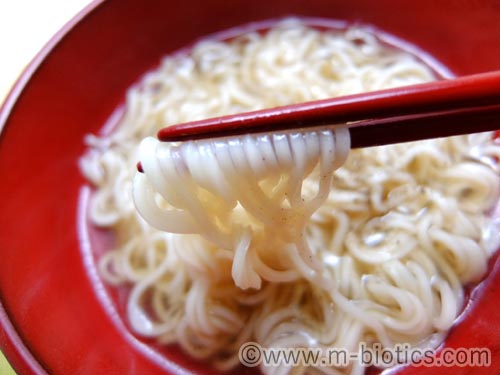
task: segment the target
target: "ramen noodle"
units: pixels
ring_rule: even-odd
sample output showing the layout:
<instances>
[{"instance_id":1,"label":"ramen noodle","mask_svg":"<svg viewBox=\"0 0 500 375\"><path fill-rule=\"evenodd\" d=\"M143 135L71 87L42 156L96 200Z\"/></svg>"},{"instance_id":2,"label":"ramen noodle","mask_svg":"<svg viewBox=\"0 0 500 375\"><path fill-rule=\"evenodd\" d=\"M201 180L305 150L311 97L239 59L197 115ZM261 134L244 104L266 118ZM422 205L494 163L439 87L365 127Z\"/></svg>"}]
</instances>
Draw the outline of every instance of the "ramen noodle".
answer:
<instances>
[{"instance_id":1,"label":"ramen noodle","mask_svg":"<svg viewBox=\"0 0 500 375\"><path fill-rule=\"evenodd\" d=\"M211 117L434 80L432 70L410 54L382 44L371 33L360 28L338 31L313 29L296 20L284 20L264 33L250 32L227 41L203 40L187 52L166 57L159 68L149 73L127 93L126 111L118 127L108 135L86 137L90 150L81 160L82 171L95 188L88 213L93 224L115 231L117 244L99 259L99 273L108 284L130 286L126 310L130 326L136 334L167 344L176 343L193 358L209 360L218 370L230 370L239 364L238 351L245 342L254 341L267 348L341 348L356 353L360 343L392 348L399 342L422 348L438 346L464 307L464 285L479 281L487 269L487 260L498 244L489 217L499 195L498 160L500 148L487 133L349 151L349 134L344 128L317 129L168 144L151 139L161 127ZM365 369L357 360L345 366L260 366L265 374L330 374L363 373ZM146 173L136 175L135 166L140 159Z\"/></svg>"}]
</instances>

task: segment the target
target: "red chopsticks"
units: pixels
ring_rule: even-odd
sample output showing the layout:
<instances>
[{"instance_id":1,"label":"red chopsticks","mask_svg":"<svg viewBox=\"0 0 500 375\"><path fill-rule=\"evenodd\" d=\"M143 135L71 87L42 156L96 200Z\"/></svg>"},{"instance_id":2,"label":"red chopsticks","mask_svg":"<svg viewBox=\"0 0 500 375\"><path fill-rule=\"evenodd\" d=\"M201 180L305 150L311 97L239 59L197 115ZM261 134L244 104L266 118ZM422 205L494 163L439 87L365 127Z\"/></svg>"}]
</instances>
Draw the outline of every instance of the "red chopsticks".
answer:
<instances>
[{"instance_id":1,"label":"red chopsticks","mask_svg":"<svg viewBox=\"0 0 500 375\"><path fill-rule=\"evenodd\" d=\"M350 130L352 147L364 147L492 130L500 129L500 71L496 71L427 83L292 105L180 124L161 129L158 134L159 140L168 142L173 141L181 141L256 133L340 124L348 126Z\"/></svg>"}]
</instances>

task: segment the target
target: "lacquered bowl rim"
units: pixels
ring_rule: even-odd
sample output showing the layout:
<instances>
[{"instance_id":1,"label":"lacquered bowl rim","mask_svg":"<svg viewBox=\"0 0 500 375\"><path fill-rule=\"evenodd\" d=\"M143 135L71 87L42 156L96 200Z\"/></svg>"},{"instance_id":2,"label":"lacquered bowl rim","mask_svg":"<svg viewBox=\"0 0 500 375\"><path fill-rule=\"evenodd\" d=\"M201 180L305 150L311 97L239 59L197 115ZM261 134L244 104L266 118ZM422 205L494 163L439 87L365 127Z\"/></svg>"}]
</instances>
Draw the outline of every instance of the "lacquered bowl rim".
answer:
<instances>
[{"instance_id":1,"label":"lacquered bowl rim","mask_svg":"<svg viewBox=\"0 0 500 375\"><path fill-rule=\"evenodd\" d=\"M25 89L29 84L31 79L36 75L39 67L69 32L107 0L93 0L75 15L58 31L49 40L28 64L16 81L2 104L0 108L0 138L12 111L18 99ZM12 367L24 375L44 375L48 373L33 355L16 330L3 306L0 295L0 348L4 353Z\"/></svg>"}]
</instances>

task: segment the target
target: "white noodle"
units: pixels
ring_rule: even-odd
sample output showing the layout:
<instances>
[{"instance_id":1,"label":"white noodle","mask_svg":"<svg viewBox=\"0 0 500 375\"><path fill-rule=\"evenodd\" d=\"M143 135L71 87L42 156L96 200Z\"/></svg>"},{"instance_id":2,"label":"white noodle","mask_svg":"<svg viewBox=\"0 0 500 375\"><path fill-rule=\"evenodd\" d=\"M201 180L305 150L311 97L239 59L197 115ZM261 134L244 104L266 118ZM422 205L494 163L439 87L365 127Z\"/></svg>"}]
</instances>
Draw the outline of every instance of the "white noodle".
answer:
<instances>
[{"instance_id":1,"label":"white noodle","mask_svg":"<svg viewBox=\"0 0 500 375\"><path fill-rule=\"evenodd\" d=\"M379 343L388 348L397 343L437 347L463 307L463 285L480 280L486 270L487 260L497 242L488 215L499 196L498 164L500 148L487 133L351 151L346 161L350 141L346 129L287 132L167 145L150 138L163 126L228 114L433 80L430 70L410 55L381 45L374 36L358 27L345 32L313 30L296 20L285 20L264 34L252 32L227 42L209 40L196 44L190 54L171 56L128 92L125 117L112 135L86 137L91 151L80 160L83 172L97 188L89 209L94 224L115 230L118 245L99 259L100 274L108 283L131 286L127 310L132 329L139 335L156 338L161 343L177 343L194 358L210 358L217 368L226 370L238 365L237 351L242 343L255 340L265 347L335 347L358 351L358 342ZM362 374L365 370L357 361L346 368L295 368L293 374ZM291 367L262 367L265 374L289 374ZM137 160L141 161L146 174L133 175ZM132 202L132 184L137 208L154 228L141 219Z\"/></svg>"}]
</instances>

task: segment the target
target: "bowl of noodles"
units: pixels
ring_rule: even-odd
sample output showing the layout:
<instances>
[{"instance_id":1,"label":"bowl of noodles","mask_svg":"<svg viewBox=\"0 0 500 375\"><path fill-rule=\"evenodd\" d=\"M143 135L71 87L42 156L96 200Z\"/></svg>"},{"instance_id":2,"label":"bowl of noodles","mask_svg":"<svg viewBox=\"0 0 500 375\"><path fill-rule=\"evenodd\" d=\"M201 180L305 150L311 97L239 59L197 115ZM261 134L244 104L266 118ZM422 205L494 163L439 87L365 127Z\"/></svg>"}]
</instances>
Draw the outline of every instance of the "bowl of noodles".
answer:
<instances>
[{"instance_id":1,"label":"bowl of noodles","mask_svg":"<svg viewBox=\"0 0 500 375\"><path fill-rule=\"evenodd\" d=\"M2 208L0 212L0 346L19 374L371 374L470 374L497 373L500 368L500 319L496 307L500 277L496 253L499 246L500 148L495 134L486 133L388 146L349 150L349 134L342 127L170 144L160 143L154 138L159 129L176 123L495 70L500 65L500 5L494 1L426 1L405 3L390 1L225 1L184 2L112 0L95 2L66 26L33 61L13 90L0 112L0 156ZM135 171L140 160L145 173Z\"/></svg>"}]
</instances>

